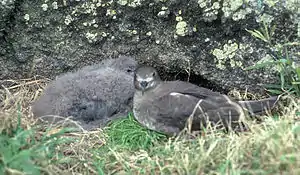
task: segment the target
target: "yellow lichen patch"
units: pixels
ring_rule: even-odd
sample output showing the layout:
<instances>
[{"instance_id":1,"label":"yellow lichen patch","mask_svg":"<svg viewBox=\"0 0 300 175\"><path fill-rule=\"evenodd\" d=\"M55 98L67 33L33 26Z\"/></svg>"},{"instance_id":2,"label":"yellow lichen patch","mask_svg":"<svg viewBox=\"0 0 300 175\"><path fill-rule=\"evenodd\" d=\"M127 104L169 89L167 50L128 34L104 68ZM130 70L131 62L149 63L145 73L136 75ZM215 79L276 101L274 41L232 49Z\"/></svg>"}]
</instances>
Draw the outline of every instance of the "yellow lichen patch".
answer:
<instances>
[{"instance_id":1,"label":"yellow lichen patch","mask_svg":"<svg viewBox=\"0 0 300 175\"><path fill-rule=\"evenodd\" d=\"M97 39L98 33L93 33L87 32L85 36L86 36L86 37L90 43L95 42Z\"/></svg>"},{"instance_id":2,"label":"yellow lichen patch","mask_svg":"<svg viewBox=\"0 0 300 175\"><path fill-rule=\"evenodd\" d=\"M29 14L25 14L24 17L24 18L27 22L28 20L29 22L30 16Z\"/></svg>"},{"instance_id":3,"label":"yellow lichen patch","mask_svg":"<svg viewBox=\"0 0 300 175\"><path fill-rule=\"evenodd\" d=\"M227 60L229 60L230 66L233 67L240 67L242 66L242 62L238 60L235 60L234 57L236 55L236 51L239 49L239 45L236 43L231 43L231 41L228 41L228 43L224 45L222 49L218 49L218 48L213 50L212 53L216 58L215 60L216 62L216 67L223 70L227 67L225 65Z\"/></svg>"},{"instance_id":4,"label":"yellow lichen patch","mask_svg":"<svg viewBox=\"0 0 300 175\"><path fill-rule=\"evenodd\" d=\"M203 16L204 21L210 22L217 19L218 13L219 13L219 9L221 8L220 2L217 1L212 3L209 2L204 0L198 0L199 7L203 10Z\"/></svg>"},{"instance_id":5,"label":"yellow lichen patch","mask_svg":"<svg viewBox=\"0 0 300 175\"><path fill-rule=\"evenodd\" d=\"M74 19L70 16L72 15L67 15L64 22L65 22L66 25L69 25L73 20Z\"/></svg>"},{"instance_id":6,"label":"yellow lichen patch","mask_svg":"<svg viewBox=\"0 0 300 175\"><path fill-rule=\"evenodd\" d=\"M176 34L181 36L185 36L186 35L188 31L187 27L187 23L184 21L179 21L176 26Z\"/></svg>"},{"instance_id":7,"label":"yellow lichen patch","mask_svg":"<svg viewBox=\"0 0 300 175\"><path fill-rule=\"evenodd\" d=\"M118 0L117 3L123 6L124 6L128 3L127 0Z\"/></svg>"},{"instance_id":8,"label":"yellow lichen patch","mask_svg":"<svg viewBox=\"0 0 300 175\"><path fill-rule=\"evenodd\" d=\"M116 10L112 9L107 9L106 16L113 16L117 14Z\"/></svg>"},{"instance_id":9,"label":"yellow lichen patch","mask_svg":"<svg viewBox=\"0 0 300 175\"><path fill-rule=\"evenodd\" d=\"M58 3L56 1L52 3L53 10L54 9L58 9Z\"/></svg>"},{"instance_id":10,"label":"yellow lichen patch","mask_svg":"<svg viewBox=\"0 0 300 175\"><path fill-rule=\"evenodd\" d=\"M237 21L241 19L245 19L246 15L252 13L253 10L247 6L244 8L240 8L244 5L242 4L247 4L247 1L241 0L225 0L223 3L222 11L223 11L225 19L226 18L230 17L235 21Z\"/></svg>"},{"instance_id":11,"label":"yellow lichen patch","mask_svg":"<svg viewBox=\"0 0 300 175\"><path fill-rule=\"evenodd\" d=\"M48 5L46 4L42 4L41 6L43 10L43 11L47 11L48 7Z\"/></svg>"}]
</instances>

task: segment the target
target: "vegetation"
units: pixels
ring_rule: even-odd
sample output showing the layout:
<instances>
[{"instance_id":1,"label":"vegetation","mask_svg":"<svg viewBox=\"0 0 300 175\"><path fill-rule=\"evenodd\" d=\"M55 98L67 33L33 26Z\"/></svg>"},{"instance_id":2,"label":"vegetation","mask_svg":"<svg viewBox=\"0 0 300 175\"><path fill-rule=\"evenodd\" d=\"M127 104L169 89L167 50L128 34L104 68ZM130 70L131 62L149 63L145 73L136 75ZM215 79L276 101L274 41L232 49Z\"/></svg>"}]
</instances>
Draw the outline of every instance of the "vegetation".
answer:
<instances>
[{"instance_id":1,"label":"vegetation","mask_svg":"<svg viewBox=\"0 0 300 175\"><path fill-rule=\"evenodd\" d=\"M300 66L296 64L290 56L289 50L296 46L300 46L300 42L290 42L284 41L284 43L273 43L273 37L276 26L268 26L271 25L264 22L259 30L247 30L251 35L265 42L266 46L270 52L271 58L273 59L256 64L245 69L248 70L262 68L266 67L275 66L280 74L280 85L265 85L269 90L270 92L278 94L287 93L296 94L299 98L300 94Z\"/></svg>"},{"instance_id":2,"label":"vegetation","mask_svg":"<svg viewBox=\"0 0 300 175\"><path fill-rule=\"evenodd\" d=\"M75 132L66 128L62 129L58 126L45 127L38 125L30 115L27 100L36 98L37 91L40 87L39 82L29 83L33 80L24 80L17 82L10 88L5 88L12 93L5 98L14 97L14 102L5 99L1 107L1 115L0 137L1 141L0 152L0 174L86 174L196 174L300 174L300 163L299 159L300 145L299 137L300 131L300 124L295 121L300 107L298 99L287 95L291 103L282 110L283 114L276 117L266 116L264 122L259 123L249 122L251 132L237 134L233 133L225 133L209 128L199 136L192 139L181 136L174 138L168 138L161 134L143 128L134 120L132 116L112 122L106 129L89 132Z\"/></svg>"},{"instance_id":3,"label":"vegetation","mask_svg":"<svg viewBox=\"0 0 300 175\"><path fill-rule=\"evenodd\" d=\"M298 111L300 107L300 100L294 96L300 94L300 70L289 57L288 47L300 43L288 43L280 45L272 45L272 38L274 29L269 29L266 25L260 30L248 31L254 36L266 42L269 48L276 48L273 55L274 60L252 66L246 69L261 68L276 65L279 69L282 84L269 86L269 91L276 93L285 93L283 98L289 101L288 105L280 109L281 113L275 116L265 116L262 122L249 121L250 131L238 134L231 132L227 133L209 128L198 136L191 138L183 135L176 137L169 138L159 133L148 130L138 124L130 113L127 118L116 120L102 130L87 132L74 132L72 129L54 125L42 126L31 116L29 102L34 101L47 82L42 79L8 80L2 82L4 91L0 95L1 102L0 107L0 174L300 174L300 128Z\"/></svg>"}]
</instances>

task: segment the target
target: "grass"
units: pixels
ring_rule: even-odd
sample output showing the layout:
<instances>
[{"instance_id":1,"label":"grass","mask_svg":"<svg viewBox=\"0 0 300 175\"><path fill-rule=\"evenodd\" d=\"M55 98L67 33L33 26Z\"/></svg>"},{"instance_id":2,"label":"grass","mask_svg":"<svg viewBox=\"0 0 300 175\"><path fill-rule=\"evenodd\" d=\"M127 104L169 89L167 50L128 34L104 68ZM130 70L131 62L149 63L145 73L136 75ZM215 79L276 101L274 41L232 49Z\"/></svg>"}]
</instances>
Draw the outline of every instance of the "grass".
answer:
<instances>
[{"instance_id":1,"label":"grass","mask_svg":"<svg viewBox=\"0 0 300 175\"><path fill-rule=\"evenodd\" d=\"M149 149L152 145L153 147L153 143L158 142L162 140L166 140L168 138L164 135L156 132L148 130L140 125L134 118L131 113L127 118L123 119L119 119L112 122L105 130L108 136L108 140L110 145L119 145L119 146L124 148L133 150L142 149Z\"/></svg>"},{"instance_id":2,"label":"grass","mask_svg":"<svg viewBox=\"0 0 300 175\"><path fill-rule=\"evenodd\" d=\"M300 66L295 62L293 58L299 57L300 52L295 51L300 45L298 41L292 42L288 41L288 38L281 43L276 42L273 36L275 33L276 25L270 26L272 25L265 22L262 22L259 30L245 30L248 32L254 37L258 39L264 43L265 47L269 52L271 56L271 60L261 62L248 67L243 70L259 69L267 67L271 67L276 68L280 76L280 84L276 84L264 85L271 93L280 94L287 93L292 94L296 94L299 98L300 94Z\"/></svg>"},{"instance_id":3,"label":"grass","mask_svg":"<svg viewBox=\"0 0 300 175\"><path fill-rule=\"evenodd\" d=\"M225 133L211 129L207 132L193 139L189 139L184 137L168 138L159 133L145 129L137 123L131 115L126 118L114 121L108 127L90 132L74 132L68 128L52 127L40 125L30 114L30 102L34 101L46 81L31 79L26 80L12 81L2 93L3 102L0 110L1 114L0 137L1 142L0 149L0 174L131 174L300 174L300 168L300 124L297 117L300 106L300 100L293 97L285 96L290 100L289 105L282 109L281 114L276 117L265 116L264 121L259 123L249 122L251 132L246 132L238 135L234 133Z\"/></svg>"}]
</instances>

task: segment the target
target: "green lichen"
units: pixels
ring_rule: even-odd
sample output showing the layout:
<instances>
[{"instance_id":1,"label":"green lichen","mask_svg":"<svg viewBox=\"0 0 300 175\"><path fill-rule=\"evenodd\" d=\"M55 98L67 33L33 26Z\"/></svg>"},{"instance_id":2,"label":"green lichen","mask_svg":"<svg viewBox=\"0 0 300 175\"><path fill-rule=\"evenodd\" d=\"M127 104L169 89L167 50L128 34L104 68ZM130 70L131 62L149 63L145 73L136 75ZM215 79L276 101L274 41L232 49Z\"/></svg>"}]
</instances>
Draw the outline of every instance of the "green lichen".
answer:
<instances>
[{"instance_id":1,"label":"green lichen","mask_svg":"<svg viewBox=\"0 0 300 175\"><path fill-rule=\"evenodd\" d=\"M97 9L100 7L107 6L111 3L107 2L109 3L102 3L102 1L100 0L95 0L91 1L87 1L83 3L81 3L81 4L74 7L73 8L72 13L70 14L77 16L75 15L82 14L90 14L94 16L95 16L99 13L97 13Z\"/></svg>"},{"instance_id":2,"label":"green lichen","mask_svg":"<svg viewBox=\"0 0 300 175\"><path fill-rule=\"evenodd\" d=\"M87 32L85 35L85 36L87 39L89 43L93 43L93 42L97 41L97 39L98 33Z\"/></svg>"},{"instance_id":3,"label":"green lichen","mask_svg":"<svg viewBox=\"0 0 300 175\"><path fill-rule=\"evenodd\" d=\"M127 5L128 1L126 0L118 0L117 3L123 6Z\"/></svg>"},{"instance_id":4,"label":"green lichen","mask_svg":"<svg viewBox=\"0 0 300 175\"><path fill-rule=\"evenodd\" d=\"M152 32L150 31L146 33L147 36L151 36L152 34Z\"/></svg>"},{"instance_id":5,"label":"green lichen","mask_svg":"<svg viewBox=\"0 0 300 175\"><path fill-rule=\"evenodd\" d=\"M162 10L158 12L157 16L159 17L166 18L170 13L171 12L167 9L169 8L164 6L160 9Z\"/></svg>"},{"instance_id":6,"label":"green lichen","mask_svg":"<svg viewBox=\"0 0 300 175\"><path fill-rule=\"evenodd\" d=\"M58 9L58 4L55 0L52 4L53 9Z\"/></svg>"},{"instance_id":7,"label":"green lichen","mask_svg":"<svg viewBox=\"0 0 300 175\"><path fill-rule=\"evenodd\" d=\"M41 6L43 10L43 11L47 11L48 7L48 5L46 4L42 4Z\"/></svg>"},{"instance_id":8,"label":"green lichen","mask_svg":"<svg viewBox=\"0 0 300 175\"><path fill-rule=\"evenodd\" d=\"M253 0L213 0L215 1L198 0L198 4L202 11L202 16L204 21L211 22L217 19L220 14L223 14L222 19L224 23L227 19L231 19L235 21L246 19L247 14L256 13L258 22L263 20L259 18L265 18L268 16L261 10L265 7L270 7L271 9L275 9L279 11L287 10L287 11L291 12L296 24L300 24L300 19L298 14L300 14L300 0L290 0L286 1L278 0L267 0L263 1ZM272 21L272 18L267 19Z\"/></svg>"},{"instance_id":9,"label":"green lichen","mask_svg":"<svg viewBox=\"0 0 300 175\"><path fill-rule=\"evenodd\" d=\"M145 0L118 0L117 3L123 6L127 5L128 6L133 7L137 7L142 5L142 2Z\"/></svg>"},{"instance_id":10,"label":"green lichen","mask_svg":"<svg viewBox=\"0 0 300 175\"><path fill-rule=\"evenodd\" d=\"M68 25L73 21L73 17L72 19L71 15L67 15L64 21L65 24Z\"/></svg>"},{"instance_id":11,"label":"green lichen","mask_svg":"<svg viewBox=\"0 0 300 175\"><path fill-rule=\"evenodd\" d=\"M188 29L187 26L188 26L186 22L184 21L179 21L176 26L176 34L180 36L184 36L188 33Z\"/></svg>"},{"instance_id":12,"label":"green lichen","mask_svg":"<svg viewBox=\"0 0 300 175\"><path fill-rule=\"evenodd\" d=\"M240 7L245 3L249 1L241 0L223 0L225 1L218 0L213 2L204 0L198 0L199 7L203 10L203 20L209 22L213 21L217 19L221 9L223 13L223 20L229 18L233 19L233 20L237 21L241 19L245 19L246 15L252 12L253 11L250 7L242 8Z\"/></svg>"},{"instance_id":13,"label":"green lichen","mask_svg":"<svg viewBox=\"0 0 300 175\"><path fill-rule=\"evenodd\" d=\"M92 19L91 21L87 21L82 24L87 27L88 26L92 26L96 28L98 27L98 24L96 23L96 19Z\"/></svg>"},{"instance_id":14,"label":"green lichen","mask_svg":"<svg viewBox=\"0 0 300 175\"><path fill-rule=\"evenodd\" d=\"M216 57L215 61L216 63L216 67L223 70L226 68L226 63L228 60L231 67L240 67L242 66L242 62L239 60L234 59L235 55L239 48L239 45L236 43L232 43L229 39L228 43L225 44L222 49L219 49L217 48L212 51L212 54ZM244 47L243 45L242 47Z\"/></svg>"},{"instance_id":15,"label":"green lichen","mask_svg":"<svg viewBox=\"0 0 300 175\"><path fill-rule=\"evenodd\" d=\"M110 16L114 17L117 13L116 10L112 9L107 9L106 16Z\"/></svg>"},{"instance_id":16,"label":"green lichen","mask_svg":"<svg viewBox=\"0 0 300 175\"><path fill-rule=\"evenodd\" d=\"M29 14L25 14L24 17L24 18L27 22L28 20L29 22L30 16Z\"/></svg>"},{"instance_id":17,"label":"green lichen","mask_svg":"<svg viewBox=\"0 0 300 175\"><path fill-rule=\"evenodd\" d=\"M178 21L182 21L184 19L180 16L176 16L175 20Z\"/></svg>"},{"instance_id":18,"label":"green lichen","mask_svg":"<svg viewBox=\"0 0 300 175\"><path fill-rule=\"evenodd\" d=\"M132 34L136 35L138 33L137 30L131 30Z\"/></svg>"},{"instance_id":19,"label":"green lichen","mask_svg":"<svg viewBox=\"0 0 300 175\"><path fill-rule=\"evenodd\" d=\"M133 7L137 7L142 5L142 2L145 0L132 0L128 5L128 6Z\"/></svg>"},{"instance_id":20,"label":"green lichen","mask_svg":"<svg viewBox=\"0 0 300 175\"><path fill-rule=\"evenodd\" d=\"M203 17L204 21L209 22L210 22L217 19L219 12L219 10L221 6L220 7L220 2L218 1L211 3L205 0L198 0L199 7L203 10Z\"/></svg>"},{"instance_id":21,"label":"green lichen","mask_svg":"<svg viewBox=\"0 0 300 175\"><path fill-rule=\"evenodd\" d=\"M252 10L248 5L245 4L249 1L241 0L224 0L222 10L224 14L224 18L232 18L232 20L237 21L243 19L245 19L246 15L251 13L253 12L253 8ZM240 8L244 5L246 6L244 8Z\"/></svg>"}]
</instances>

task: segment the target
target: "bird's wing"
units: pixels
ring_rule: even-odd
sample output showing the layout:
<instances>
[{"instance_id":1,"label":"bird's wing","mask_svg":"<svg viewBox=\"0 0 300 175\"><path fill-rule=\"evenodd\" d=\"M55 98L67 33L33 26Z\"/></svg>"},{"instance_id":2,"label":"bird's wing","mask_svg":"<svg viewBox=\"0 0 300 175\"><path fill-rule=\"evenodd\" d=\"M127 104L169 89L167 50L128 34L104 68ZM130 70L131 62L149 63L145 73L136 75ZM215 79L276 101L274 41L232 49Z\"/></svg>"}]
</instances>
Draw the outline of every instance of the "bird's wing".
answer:
<instances>
[{"instance_id":1,"label":"bird's wing","mask_svg":"<svg viewBox=\"0 0 300 175\"><path fill-rule=\"evenodd\" d=\"M204 88L202 88L188 84L179 82L175 83L167 83L160 85L160 92L157 92L156 100L157 101L153 102L155 110L156 110L161 121L180 128L183 128L188 118L194 113L194 117L193 124L198 125L205 123L208 119L213 122L216 123L220 121L225 122L222 120L238 120L242 112L240 107L235 103L230 100L226 95L222 95Z\"/></svg>"},{"instance_id":2,"label":"bird's wing","mask_svg":"<svg viewBox=\"0 0 300 175\"><path fill-rule=\"evenodd\" d=\"M218 96L223 95L218 92L215 92L209 89L201 87L191 83L183 81L179 81L179 80L177 81L173 81L165 82L163 83L164 87L169 89L173 91L171 92L183 93L181 94L190 95L199 98L205 98L209 96Z\"/></svg>"}]
</instances>

